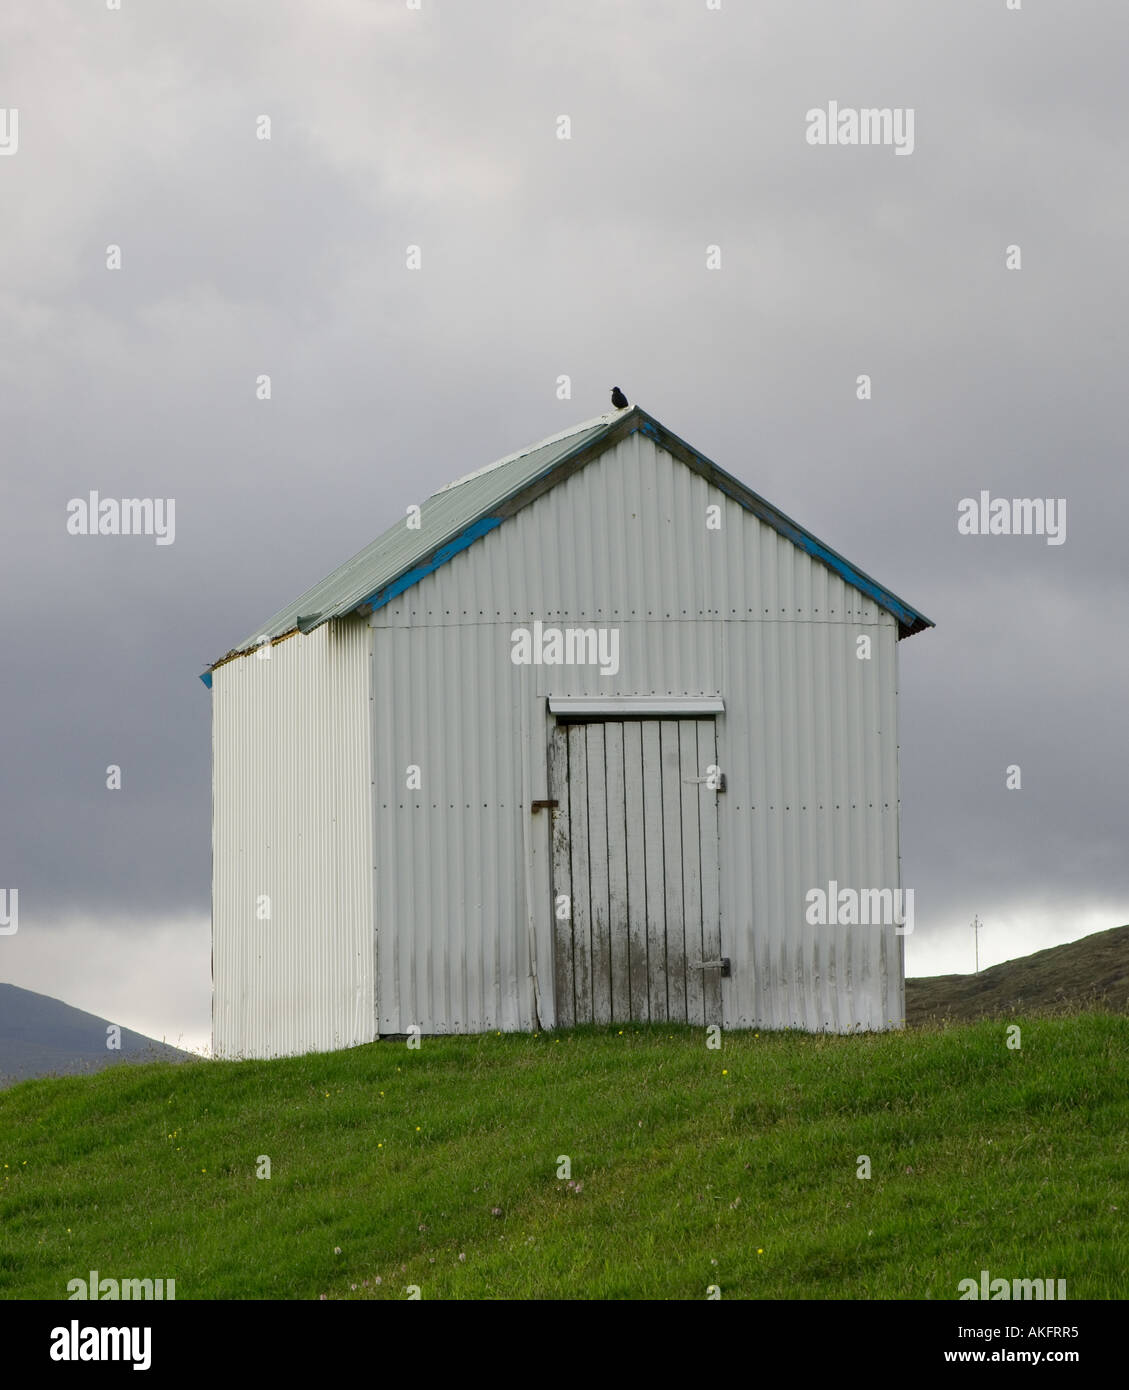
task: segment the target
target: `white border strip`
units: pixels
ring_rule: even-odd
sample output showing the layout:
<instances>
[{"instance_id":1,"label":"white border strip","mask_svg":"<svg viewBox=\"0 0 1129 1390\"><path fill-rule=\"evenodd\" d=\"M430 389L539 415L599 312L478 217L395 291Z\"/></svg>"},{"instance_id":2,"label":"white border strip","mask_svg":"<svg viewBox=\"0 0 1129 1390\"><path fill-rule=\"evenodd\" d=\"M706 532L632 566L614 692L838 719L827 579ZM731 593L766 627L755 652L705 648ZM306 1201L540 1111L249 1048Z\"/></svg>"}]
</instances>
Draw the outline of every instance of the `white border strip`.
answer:
<instances>
[{"instance_id":1,"label":"white border strip","mask_svg":"<svg viewBox=\"0 0 1129 1390\"><path fill-rule=\"evenodd\" d=\"M550 713L569 715L623 715L628 714L685 715L724 713L724 703L721 697L624 696L616 697L555 697L549 696Z\"/></svg>"},{"instance_id":2,"label":"white border strip","mask_svg":"<svg viewBox=\"0 0 1129 1390\"><path fill-rule=\"evenodd\" d=\"M608 424L621 415L622 411L615 410L579 424L573 425L558 433L493 462L487 464L448 483L430 496L438 496L463 484L554 443L562 442L572 436L592 429L602 424Z\"/></svg>"}]
</instances>

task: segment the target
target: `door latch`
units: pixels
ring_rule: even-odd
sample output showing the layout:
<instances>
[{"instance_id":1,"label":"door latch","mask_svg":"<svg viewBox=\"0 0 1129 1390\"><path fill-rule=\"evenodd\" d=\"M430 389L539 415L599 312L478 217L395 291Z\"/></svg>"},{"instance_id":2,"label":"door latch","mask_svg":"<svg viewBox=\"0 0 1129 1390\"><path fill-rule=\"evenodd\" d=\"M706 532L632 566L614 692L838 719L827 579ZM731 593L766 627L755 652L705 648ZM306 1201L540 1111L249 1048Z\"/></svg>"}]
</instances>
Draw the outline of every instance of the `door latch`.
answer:
<instances>
[{"instance_id":1,"label":"door latch","mask_svg":"<svg viewBox=\"0 0 1129 1390\"><path fill-rule=\"evenodd\" d=\"M727 788L725 772L720 772L700 777L687 778L683 780L688 784L707 785L712 791L725 792Z\"/></svg>"},{"instance_id":2,"label":"door latch","mask_svg":"<svg viewBox=\"0 0 1129 1390\"><path fill-rule=\"evenodd\" d=\"M704 969L709 968L719 968L723 978L729 978L731 975L731 962L730 958L721 958L717 960L709 960L692 964L692 968Z\"/></svg>"}]
</instances>

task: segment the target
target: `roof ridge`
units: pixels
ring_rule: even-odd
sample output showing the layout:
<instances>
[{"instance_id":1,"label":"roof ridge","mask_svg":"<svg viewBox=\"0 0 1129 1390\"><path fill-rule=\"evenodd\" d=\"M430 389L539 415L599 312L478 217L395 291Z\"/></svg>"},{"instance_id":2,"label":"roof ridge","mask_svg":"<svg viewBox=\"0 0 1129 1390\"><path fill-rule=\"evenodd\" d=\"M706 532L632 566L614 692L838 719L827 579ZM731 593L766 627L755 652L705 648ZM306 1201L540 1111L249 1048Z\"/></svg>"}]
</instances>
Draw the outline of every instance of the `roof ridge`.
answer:
<instances>
[{"instance_id":1,"label":"roof ridge","mask_svg":"<svg viewBox=\"0 0 1129 1390\"><path fill-rule=\"evenodd\" d=\"M551 444L560 442L574 435L604 424L609 424L622 413L614 410L570 427L466 474L444 485L425 500L430 500L502 466L516 461L525 456Z\"/></svg>"}]
</instances>

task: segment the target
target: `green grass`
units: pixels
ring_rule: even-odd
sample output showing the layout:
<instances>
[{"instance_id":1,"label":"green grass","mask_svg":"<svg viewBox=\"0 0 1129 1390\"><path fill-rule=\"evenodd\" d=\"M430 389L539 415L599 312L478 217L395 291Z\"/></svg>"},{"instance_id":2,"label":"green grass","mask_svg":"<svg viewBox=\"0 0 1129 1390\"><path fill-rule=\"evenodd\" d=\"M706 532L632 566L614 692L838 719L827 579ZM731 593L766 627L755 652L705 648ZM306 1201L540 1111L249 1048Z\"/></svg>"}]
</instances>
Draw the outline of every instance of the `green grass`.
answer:
<instances>
[{"instance_id":1,"label":"green grass","mask_svg":"<svg viewBox=\"0 0 1129 1390\"><path fill-rule=\"evenodd\" d=\"M720 1051L706 1049L703 1029L611 1027L555 1034L424 1039L418 1052L396 1042L273 1062L158 1064L113 1068L94 1076L23 1082L0 1096L0 1297L62 1298L72 1277L175 1278L177 1298L402 1298L412 1284L427 1298L703 1298L712 1283L728 1298L956 1298L958 1281L987 1268L993 1277L1066 1278L1068 1299L1129 1296L1124 1218L1129 1207L1129 1018L1091 1013L1022 1023L1022 1050L1008 1050L1002 1022L853 1037L728 1033ZM558 1156L568 1154L578 1194L556 1176ZM270 1155L272 1178L256 1179L256 1158ZM855 1176L860 1154L871 1157L871 1180Z\"/></svg>"}]
</instances>

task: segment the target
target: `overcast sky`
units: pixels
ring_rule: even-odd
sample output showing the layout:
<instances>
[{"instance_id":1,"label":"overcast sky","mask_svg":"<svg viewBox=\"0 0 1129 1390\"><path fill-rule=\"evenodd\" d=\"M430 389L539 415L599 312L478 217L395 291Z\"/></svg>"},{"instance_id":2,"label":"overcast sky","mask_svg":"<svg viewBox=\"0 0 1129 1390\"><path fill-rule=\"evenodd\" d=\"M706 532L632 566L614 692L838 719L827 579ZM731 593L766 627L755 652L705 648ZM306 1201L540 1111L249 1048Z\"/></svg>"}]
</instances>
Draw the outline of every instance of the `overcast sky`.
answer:
<instances>
[{"instance_id":1,"label":"overcast sky","mask_svg":"<svg viewBox=\"0 0 1129 1390\"><path fill-rule=\"evenodd\" d=\"M1129 922L1126 381L1129 13L1113 0L852 0L419 0L120 0L36 0L0 20L0 273L0 554L2 669L0 890L19 889L19 932L0 936L0 976L147 1033L201 1046L210 1034L210 699L198 672L446 481L606 409L612 385L937 622L899 645L903 884L917 895L909 974L972 969L972 914L983 920L982 964ZM68 535L67 501L89 494L175 499L175 539ZM958 501L990 496L1066 499L1066 539L957 533ZM808 111L838 107L913 110L913 149L809 144ZM122 790L106 789L108 765L122 766ZM407 246L422 247L422 270L406 269ZM271 401L255 398L259 374L271 375ZM1021 789L1005 789L1007 765L1021 766Z\"/></svg>"}]
</instances>

